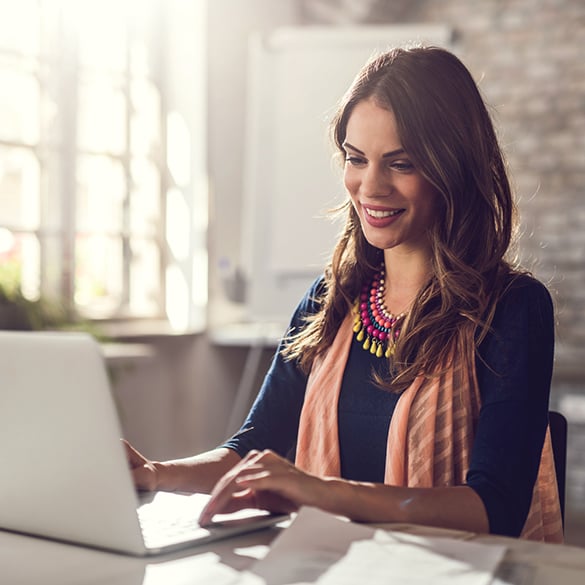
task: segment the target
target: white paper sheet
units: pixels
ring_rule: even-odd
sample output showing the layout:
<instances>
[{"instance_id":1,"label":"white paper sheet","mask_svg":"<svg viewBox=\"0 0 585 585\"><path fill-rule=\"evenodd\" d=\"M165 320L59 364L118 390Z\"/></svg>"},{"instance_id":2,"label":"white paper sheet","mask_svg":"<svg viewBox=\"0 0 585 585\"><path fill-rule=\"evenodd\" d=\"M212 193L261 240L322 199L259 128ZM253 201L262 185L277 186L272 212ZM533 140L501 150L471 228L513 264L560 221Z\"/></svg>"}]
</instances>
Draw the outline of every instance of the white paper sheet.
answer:
<instances>
[{"instance_id":1,"label":"white paper sheet","mask_svg":"<svg viewBox=\"0 0 585 585\"><path fill-rule=\"evenodd\" d=\"M492 580L496 569L505 554L506 547L501 545L488 545L442 537L428 537L378 529L365 525L356 524L312 508L302 508L289 527L276 538L267 556L253 565L250 572L266 585L356 585L406 584L437 585L488 585Z\"/></svg>"}]
</instances>

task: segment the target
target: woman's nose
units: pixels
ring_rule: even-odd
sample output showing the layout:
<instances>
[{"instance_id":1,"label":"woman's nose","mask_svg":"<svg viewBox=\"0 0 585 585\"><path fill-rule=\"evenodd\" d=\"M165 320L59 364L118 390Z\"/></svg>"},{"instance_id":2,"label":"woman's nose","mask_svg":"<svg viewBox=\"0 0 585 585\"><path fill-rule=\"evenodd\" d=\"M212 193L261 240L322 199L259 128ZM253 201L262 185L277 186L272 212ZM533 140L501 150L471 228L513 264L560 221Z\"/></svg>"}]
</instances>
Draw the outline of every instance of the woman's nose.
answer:
<instances>
[{"instance_id":1,"label":"woman's nose","mask_svg":"<svg viewBox=\"0 0 585 585\"><path fill-rule=\"evenodd\" d=\"M367 196L374 196L387 195L391 187L390 182L381 169L374 165L371 165L366 168L362 177L361 186L360 184L362 195Z\"/></svg>"}]
</instances>

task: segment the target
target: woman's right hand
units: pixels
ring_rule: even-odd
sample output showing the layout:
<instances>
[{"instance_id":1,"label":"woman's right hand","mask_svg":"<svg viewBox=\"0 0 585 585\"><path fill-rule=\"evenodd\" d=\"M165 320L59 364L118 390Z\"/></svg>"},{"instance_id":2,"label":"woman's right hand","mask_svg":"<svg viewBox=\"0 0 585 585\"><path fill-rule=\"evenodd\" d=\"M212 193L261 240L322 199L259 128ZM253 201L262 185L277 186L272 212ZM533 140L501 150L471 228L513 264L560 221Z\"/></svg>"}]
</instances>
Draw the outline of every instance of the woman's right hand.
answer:
<instances>
[{"instance_id":1,"label":"woman's right hand","mask_svg":"<svg viewBox=\"0 0 585 585\"><path fill-rule=\"evenodd\" d=\"M153 491L159 489L160 478L159 477L159 471L155 463L146 458L133 447L125 439L121 439L124 445L126 450L128 462L131 470L135 486L138 490Z\"/></svg>"}]
</instances>

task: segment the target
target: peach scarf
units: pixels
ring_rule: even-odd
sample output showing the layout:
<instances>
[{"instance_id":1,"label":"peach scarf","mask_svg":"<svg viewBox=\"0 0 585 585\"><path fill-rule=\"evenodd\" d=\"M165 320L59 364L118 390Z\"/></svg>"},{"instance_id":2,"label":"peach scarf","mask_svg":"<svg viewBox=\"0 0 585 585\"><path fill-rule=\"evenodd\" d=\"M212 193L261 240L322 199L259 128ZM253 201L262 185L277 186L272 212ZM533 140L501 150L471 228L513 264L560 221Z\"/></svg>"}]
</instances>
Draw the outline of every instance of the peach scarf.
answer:
<instances>
[{"instance_id":1,"label":"peach scarf","mask_svg":"<svg viewBox=\"0 0 585 585\"><path fill-rule=\"evenodd\" d=\"M384 483L397 486L432 487L464 484L470 461L476 425L479 415L480 399L474 366L470 370L456 360L438 376L431 378L417 377L399 398L389 429ZM296 464L302 469L320 476L340 476L340 458L338 436L337 405L344 371L353 337L351 315L342 324L329 351L314 363L309 376L303 408L301 413L296 458ZM527 539L551 542L563 542L563 533L550 433L547 428L539 471L528 516L521 537Z\"/></svg>"}]
</instances>

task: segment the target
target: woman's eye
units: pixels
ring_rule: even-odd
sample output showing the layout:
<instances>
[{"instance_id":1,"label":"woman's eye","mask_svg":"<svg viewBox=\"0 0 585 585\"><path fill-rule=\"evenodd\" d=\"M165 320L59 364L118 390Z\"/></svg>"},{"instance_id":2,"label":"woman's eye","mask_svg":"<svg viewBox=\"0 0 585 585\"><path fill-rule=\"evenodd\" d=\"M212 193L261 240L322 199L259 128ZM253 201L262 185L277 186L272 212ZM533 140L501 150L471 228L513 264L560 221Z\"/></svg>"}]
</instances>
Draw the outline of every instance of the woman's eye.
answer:
<instances>
[{"instance_id":1,"label":"woman's eye","mask_svg":"<svg viewBox=\"0 0 585 585\"><path fill-rule=\"evenodd\" d=\"M389 165L390 169L396 170L400 172L410 172L414 170L414 165L409 161L392 161Z\"/></svg>"},{"instance_id":2,"label":"woman's eye","mask_svg":"<svg viewBox=\"0 0 585 585\"><path fill-rule=\"evenodd\" d=\"M354 156L350 155L346 155L345 159L346 163L347 163L353 166L360 166L365 164L365 160L361 158Z\"/></svg>"}]
</instances>

